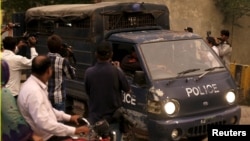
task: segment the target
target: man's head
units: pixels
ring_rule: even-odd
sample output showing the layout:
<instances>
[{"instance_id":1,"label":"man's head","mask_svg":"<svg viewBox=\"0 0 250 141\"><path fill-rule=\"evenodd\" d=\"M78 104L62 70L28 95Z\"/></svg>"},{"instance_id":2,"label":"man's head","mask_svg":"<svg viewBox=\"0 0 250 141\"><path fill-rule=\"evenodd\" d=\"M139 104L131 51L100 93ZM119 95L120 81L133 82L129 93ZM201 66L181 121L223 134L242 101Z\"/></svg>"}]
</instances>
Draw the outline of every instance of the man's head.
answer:
<instances>
[{"instance_id":1,"label":"man's head","mask_svg":"<svg viewBox=\"0 0 250 141\"><path fill-rule=\"evenodd\" d=\"M229 31L224 29L222 30L221 31L221 37L223 35L229 37L230 35Z\"/></svg>"},{"instance_id":2,"label":"man's head","mask_svg":"<svg viewBox=\"0 0 250 141\"><path fill-rule=\"evenodd\" d=\"M227 41L230 35L230 32L228 30L222 29L224 30L221 30L220 34L221 32L221 38L223 41Z\"/></svg>"},{"instance_id":3,"label":"man's head","mask_svg":"<svg viewBox=\"0 0 250 141\"><path fill-rule=\"evenodd\" d=\"M31 71L32 69L32 74L39 78L39 79L43 79L41 80L45 82L51 77L52 73L52 66L51 61L49 57L44 55L40 55L36 57L32 60L32 66Z\"/></svg>"},{"instance_id":4,"label":"man's head","mask_svg":"<svg viewBox=\"0 0 250 141\"><path fill-rule=\"evenodd\" d=\"M213 46L217 46L217 45L216 41L214 37L209 37L211 36L207 37L206 36L207 43L212 45Z\"/></svg>"},{"instance_id":5,"label":"man's head","mask_svg":"<svg viewBox=\"0 0 250 141\"><path fill-rule=\"evenodd\" d=\"M1 59L1 86L5 86L7 83L9 79L9 74L10 76L9 71L9 67L7 62Z\"/></svg>"},{"instance_id":6,"label":"man's head","mask_svg":"<svg viewBox=\"0 0 250 141\"><path fill-rule=\"evenodd\" d=\"M61 37L55 34L54 34L50 36L49 36L47 41L47 45L50 52L53 53L59 53L61 51L62 45L62 41Z\"/></svg>"},{"instance_id":7,"label":"man's head","mask_svg":"<svg viewBox=\"0 0 250 141\"><path fill-rule=\"evenodd\" d=\"M136 52L134 48L132 48L131 51L131 53L130 53L133 58L138 59Z\"/></svg>"},{"instance_id":8,"label":"man's head","mask_svg":"<svg viewBox=\"0 0 250 141\"><path fill-rule=\"evenodd\" d=\"M16 46L17 42L16 38L10 37L12 36L8 36L4 38L2 42L3 42L3 45L4 49L11 50L11 51L15 51Z\"/></svg>"},{"instance_id":9,"label":"man's head","mask_svg":"<svg viewBox=\"0 0 250 141\"><path fill-rule=\"evenodd\" d=\"M184 31L193 33L193 28L189 27L186 27L184 30Z\"/></svg>"},{"instance_id":10,"label":"man's head","mask_svg":"<svg viewBox=\"0 0 250 141\"><path fill-rule=\"evenodd\" d=\"M112 57L113 53L111 44L107 42L102 42L104 43L101 43L97 46L96 51L96 55L99 60L104 61L110 60Z\"/></svg>"}]
</instances>

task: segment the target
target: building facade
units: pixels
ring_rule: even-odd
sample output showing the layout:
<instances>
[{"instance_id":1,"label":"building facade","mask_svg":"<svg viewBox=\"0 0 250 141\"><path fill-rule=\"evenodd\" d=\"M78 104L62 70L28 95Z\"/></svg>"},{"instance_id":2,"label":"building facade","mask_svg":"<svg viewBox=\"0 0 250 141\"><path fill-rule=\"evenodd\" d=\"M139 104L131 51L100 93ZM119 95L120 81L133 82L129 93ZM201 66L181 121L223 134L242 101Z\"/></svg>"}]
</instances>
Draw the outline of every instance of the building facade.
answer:
<instances>
[{"instance_id":1,"label":"building facade","mask_svg":"<svg viewBox=\"0 0 250 141\"><path fill-rule=\"evenodd\" d=\"M133 0L135 1L127 0L116 0L119 1L143 2L158 3L165 4L168 6L170 13L170 28L173 30L184 30L184 28L188 26L192 27L194 32L200 35L205 38L207 35L207 31L211 31L211 36L220 37L220 29L228 29L230 32L230 38L229 40L233 48L232 57L230 62L238 64L250 65L250 56L249 58L250 50L250 39L248 39L250 36L250 18L246 16L239 19L238 24L228 23L223 23L224 19L223 15L220 11L215 5L215 2L212 0L158 0L151 1L153 0ZM102 0L105 1L116 1L114 0Z\"/></svg>"}]
</instances>

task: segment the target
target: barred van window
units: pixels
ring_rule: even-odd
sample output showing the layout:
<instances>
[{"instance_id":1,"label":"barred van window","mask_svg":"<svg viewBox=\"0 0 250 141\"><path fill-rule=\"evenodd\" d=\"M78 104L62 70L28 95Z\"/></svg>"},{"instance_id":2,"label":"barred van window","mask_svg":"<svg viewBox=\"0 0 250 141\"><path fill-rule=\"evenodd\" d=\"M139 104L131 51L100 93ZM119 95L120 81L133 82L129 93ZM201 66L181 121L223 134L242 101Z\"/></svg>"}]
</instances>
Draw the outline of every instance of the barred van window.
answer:
<instances>
[{"instance_id":1,"label":"barred van window","mask_svg":"<svg viewBox=\"0 0 250 141\"><path fill-rule=\"evenodd\" d=\"M137 27L152 26L156 26L155 18L154 18L152 14L139 13L141 14L125 15L108 15L108 16L105 29L107 30L118 29L126 28Z\"/></svg>"}]
</instances>

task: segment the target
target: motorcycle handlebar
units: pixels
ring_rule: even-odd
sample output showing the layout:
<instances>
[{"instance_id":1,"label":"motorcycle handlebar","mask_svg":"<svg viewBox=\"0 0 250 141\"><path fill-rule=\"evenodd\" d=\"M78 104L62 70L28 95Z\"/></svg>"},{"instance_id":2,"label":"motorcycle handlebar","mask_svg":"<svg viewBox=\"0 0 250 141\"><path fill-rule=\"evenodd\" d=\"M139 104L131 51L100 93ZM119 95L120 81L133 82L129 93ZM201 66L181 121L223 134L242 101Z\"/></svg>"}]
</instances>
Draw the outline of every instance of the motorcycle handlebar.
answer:
<instances>
[{"instance_id":1,"label":"motorcycle handlebar","mask_svg":"<svg viewBox=\"0 0 250 141\"><path fill-rule=\"evenodd\" d=\"M97 134L100 137L104 138L104 139L109 137L112 136L114 138L117 136L115 135L110 135L109 122L108 124L107 120L103 120L99 121L92 125L86 118L78 118L78 123L81 125L85 125L89 126L90 130ZM122 107L119 107L115 112L112 117L113 119L120 120L122 118L126 121L127 121L129 125L134 126L138 125L137 124L137 122L130 116L129 115L126 109Z\"/></svg>"},{"instance_id":2,"label":"motorcycle handlebar","mask_svg":"<svg viewBox=\"0 0 250 141\"><path fill-rule=\"evenodd\" d=\"M85 125L89 126L90 130L94 131L97 135L103 138L107 138L109 135L109 125L107 121L105 120L101 120L92 125L89 122L86 118L78 118L78 123L81 125Z\"/></svg>"}]
</instances>

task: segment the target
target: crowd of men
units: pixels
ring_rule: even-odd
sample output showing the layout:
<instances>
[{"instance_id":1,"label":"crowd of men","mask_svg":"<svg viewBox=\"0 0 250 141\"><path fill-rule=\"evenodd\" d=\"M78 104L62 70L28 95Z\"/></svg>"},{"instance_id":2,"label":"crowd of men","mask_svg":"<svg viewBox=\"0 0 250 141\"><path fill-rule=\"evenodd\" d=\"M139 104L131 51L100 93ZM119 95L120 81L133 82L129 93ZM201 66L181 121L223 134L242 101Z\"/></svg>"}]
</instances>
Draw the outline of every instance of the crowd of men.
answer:
<instances>
[{"instance_id":1,"label":"crowd of men","mask_svg":"<svg viewBox=\"0 0 250 141\"><path fill-rule=\"evenodd\" d=\"M23 45L30 47L31 57L29 58L16 54L20 48L19 45L21 41L8 34L2 41L3 45L1 56L2 72L1 74L3 78L1 82L2 92L2 96L7 98L2 99L2 103L11 103L13 104L8 104L2 107L2 122L6 128L2 128L2 138L4 141L15 140L33 140L60 141L69 138L71 135L83 133L87 133L89 130L87 126L78 126L78 119L82 116L78 115L70 115L65 113L65 85L63 84L65 77L73 79L75 75L73 67L69 65L68 61L59 54L59 51L62 46L62 39L57 35L52 35L48 38L47 43L49 51L48 55L43 56L38 54L35 47L37 40L34 36L30 36ZM31 70L31 74L27 80L21 85L21 79L22 71L27 69ZM71 121L76 123L76 126L70 126L63 123L62 121ZM10 23L4 31L7 32L12 29Z\"/></svg>"},{"instance_id":2,"label":"crowd of men","mask_svg":"<svg viewBox=\"0 0 250 141\"><path fill-rule=\"evenodd\" d=\"M208 36L207 35L206 40L208 44L215 52L221 59L222 61L229 70L229 67L231 59L232 49L231 45L228 40L229 40L230 34L229 30L223 29L220 32L220 37L216 37ZM184 31L193 33L193 28L191 27L188 27L184 28Z\"/></svg>"}]
</instances>

